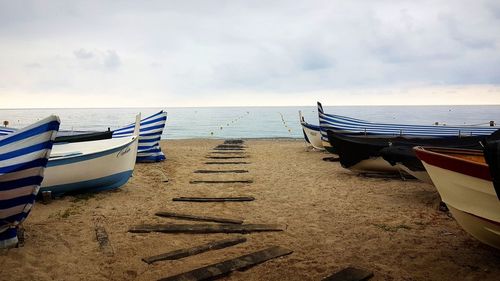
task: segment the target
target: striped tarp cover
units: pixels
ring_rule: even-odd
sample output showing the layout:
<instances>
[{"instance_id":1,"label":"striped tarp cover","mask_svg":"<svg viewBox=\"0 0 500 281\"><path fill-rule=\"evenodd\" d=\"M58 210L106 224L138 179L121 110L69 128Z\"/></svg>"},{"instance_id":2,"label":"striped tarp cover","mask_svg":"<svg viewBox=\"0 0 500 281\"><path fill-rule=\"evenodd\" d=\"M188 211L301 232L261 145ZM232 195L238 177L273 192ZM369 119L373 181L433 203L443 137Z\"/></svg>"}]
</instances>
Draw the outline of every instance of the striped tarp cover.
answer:
<instances>
[{"instance_id":1,"label":"striped tarp cover","mask_svg":"<svg viewBox=\"0 0 500 281\"><path fill-rule=\"evenodd\" d=\"M495 126L448 126L426 125L415 125L393 124L375 123L358 119L337 115L325 113L320 102L318 102L318 111L321 135L323 141L328 142L327 130L331 130L347 134L385 135L390 136L425 137L441 137L464 136L478 136L491 134L500 128Z\"/></svg>"},{"instance_id":2,"label":"striped tarp cover","mask_svg":"<svg viewBox=\"0 0 500 281\"><path fill-rule=\"evenodd\" d=\"M158 162L167 159L161 150L159 143L167 118L167 112L163 111L163 110L155 114L141 120L140 125L139 145L138 147L137 162ZM120 137L131 136L134 128L134 124L131 124L120 129L115 130L113 133L113 138Z\"/></svg>"},{"instance_id":3,"label":"striped tarp cover","mask_svg":"<svg viewBox=\"0 0 500 281\"><path fill-rule=\"evenodd\" d=\"M17 227L28 215L33 205L41 183L43 179L44 170L47 164L55 137L59 128L60 122L58 116L51 116L23 129L17 130L9 135L0 137L0 248L7 248L17 245Z\"/></svg>"}]
</instances>

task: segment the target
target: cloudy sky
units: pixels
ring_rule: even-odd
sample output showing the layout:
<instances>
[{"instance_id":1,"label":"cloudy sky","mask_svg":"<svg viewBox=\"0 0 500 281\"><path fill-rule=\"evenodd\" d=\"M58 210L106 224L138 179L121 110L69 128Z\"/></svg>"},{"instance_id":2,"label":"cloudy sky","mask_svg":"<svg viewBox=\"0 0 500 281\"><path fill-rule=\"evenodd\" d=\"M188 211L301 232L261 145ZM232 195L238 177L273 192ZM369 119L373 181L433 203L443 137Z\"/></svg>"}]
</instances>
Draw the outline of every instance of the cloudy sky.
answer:
<instances>
[{"instance_id":1,"label":"cloudy sky","mask_svg":"<svg viewBox=\"0 0 500 281\"><path fill-rule=\"evenodd\" d=\"M313 105L317 99L329 105L360 104L500 104L500 1L456 1L312 1L240 1L234 0L162 1L21 1L0 0L0 108L35 107L192 106L239 105Z\"/></svg>"}]
</instances>

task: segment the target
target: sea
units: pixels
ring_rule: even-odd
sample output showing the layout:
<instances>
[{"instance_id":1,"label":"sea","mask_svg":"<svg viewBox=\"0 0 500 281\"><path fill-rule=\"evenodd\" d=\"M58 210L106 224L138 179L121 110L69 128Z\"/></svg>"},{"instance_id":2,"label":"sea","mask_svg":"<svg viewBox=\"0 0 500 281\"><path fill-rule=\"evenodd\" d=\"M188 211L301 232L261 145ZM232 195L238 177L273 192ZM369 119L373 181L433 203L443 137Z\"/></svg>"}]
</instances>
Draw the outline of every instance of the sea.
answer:
<instances>
[{"instance_id":1,"label":"sea","mask_svg":"<svg viewBox=\"0 0 500 281\"><path fill-rule=\"evenodd\" d=\"M8 120L8 127L21 128L52 114L58 115L61 120L61 130L94 131L113 130L134 122L136 114L141 113L141 117L146 117L163 109L169 113L162 139L180 139L203 138L221 139L234 138L302 138L303 135L299 120L299 111L301 111L306 121L312 124L318 124L317 108L313 106L291 106L289 107L208 107L156 108L87 108L15 109L0 109L0 126ZM457 106L324 106L324 112L377 122L432 125L436 123L449 125L488 125L490 120L500 123L500 105L489 105Z\"/></svg>"}]
</instances>

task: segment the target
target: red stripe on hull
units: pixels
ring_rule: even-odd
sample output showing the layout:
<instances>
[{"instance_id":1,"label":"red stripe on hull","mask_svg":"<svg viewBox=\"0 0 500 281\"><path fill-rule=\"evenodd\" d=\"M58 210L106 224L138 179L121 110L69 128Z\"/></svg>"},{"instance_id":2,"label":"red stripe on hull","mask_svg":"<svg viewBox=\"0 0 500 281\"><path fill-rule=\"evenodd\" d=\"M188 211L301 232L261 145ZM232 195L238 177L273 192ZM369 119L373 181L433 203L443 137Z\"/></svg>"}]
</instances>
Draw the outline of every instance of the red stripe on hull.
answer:
<instances>
[{"instance_id":1,"label":"red stripe on hull","mask_svg":"<svg viewBox=\"0 0 500 281\"><path fill-rule=\"evenodd\" d=\"M479 163L445 154L447 150L440 148L435 150L444 152L440 153L432 151L432 148L415 147L414 150L418 158L422 161L428 164L448 170L488 181L492 181L489 169L487 164ZM461 152L462 150L454 149L449 149L449 151L454 153ZM463 150L463 153L465 154L469 154L472 152L469 150Z\"/></svg>"}]
</instances>

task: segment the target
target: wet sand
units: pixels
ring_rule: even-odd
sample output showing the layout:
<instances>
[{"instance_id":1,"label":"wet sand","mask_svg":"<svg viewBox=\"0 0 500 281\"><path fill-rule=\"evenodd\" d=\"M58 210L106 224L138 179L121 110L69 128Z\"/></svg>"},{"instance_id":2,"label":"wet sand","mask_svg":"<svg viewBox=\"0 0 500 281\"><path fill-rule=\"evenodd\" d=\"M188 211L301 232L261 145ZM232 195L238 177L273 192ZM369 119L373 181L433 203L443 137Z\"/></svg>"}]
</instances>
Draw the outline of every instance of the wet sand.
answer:
<instances>
[{"instance_id":1,"label":"wet sand","mask_svg":"<svg viewBox=\"0 0 500 281\"><path fill-rule=\"evenodd\" d=\"M356 266L372 270L376 276L370 280L497 280L500 273L500 252L482 244L464 232L448 214L438 210L439 197L434 187L414 180L385 179L361 177L341 168L338 163L321 161L329 154L308 150L302 140L249 140L245 142L247 159L235 159L251 162L247 165L204 165L205 161L231 161L206 159L215 145L222 144L221 140L172 140L161 142L168 159L164 163L138 164L131 180L119 190L57 199L46 205L37 203L25 224L26 237L25 246L0 253L0 280L154 280L259 250L272 245L278 245L294 250L293 254L266 262L242 272L235 272L221 280L319 280L347 266ZM281 225L286 231L246 234L248 242L224 249L212 251L175 261L163 261L148 266L141 258L217 240L237 236L232 234L166 234L156 233L138 234L126 232L130 226L145 223L190 223L194 222L155 217L156 211L167 211L242 219L247 223L268 223ZM181 196L254 196L256 201L237 203L198 203L172 202L172 198ZM95 225L105 226L115 255L108 256L100 250L95 235ZM197 169L246 169L250 173L232 174L194 174ZM190 184L190 180L229 180L254 180L252 184Z\"/></svg>"}]
</instances>

